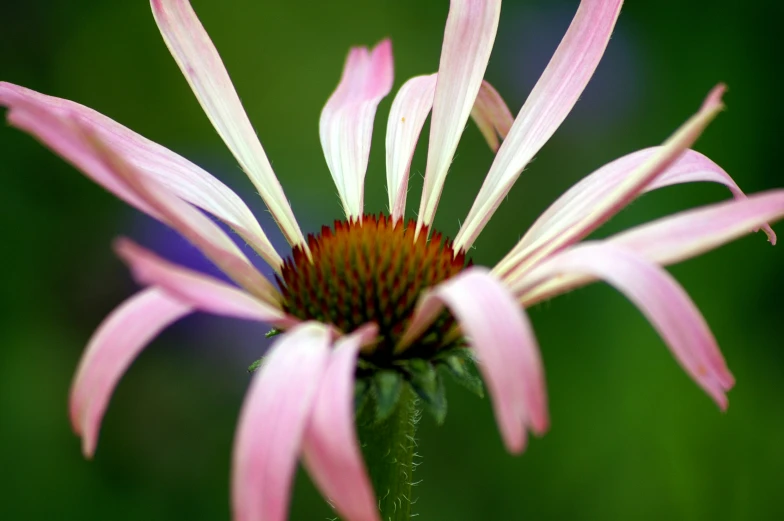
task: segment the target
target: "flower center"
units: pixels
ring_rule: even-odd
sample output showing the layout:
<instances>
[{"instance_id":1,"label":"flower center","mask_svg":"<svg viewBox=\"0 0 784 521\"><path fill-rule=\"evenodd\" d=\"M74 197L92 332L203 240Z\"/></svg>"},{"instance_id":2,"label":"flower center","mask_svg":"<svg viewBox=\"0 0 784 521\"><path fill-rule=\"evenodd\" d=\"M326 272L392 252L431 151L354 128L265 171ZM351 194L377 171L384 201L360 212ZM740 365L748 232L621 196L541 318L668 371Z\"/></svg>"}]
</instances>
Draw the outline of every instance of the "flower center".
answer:
<instances>
[{"instance_id":1,"label":"flower center","mask_svg":"<svg viewBox=\"0 0 784 521\"><path fill-rule=\"evenodd\" d=\"M291 257L286 259L278 283L282 292L284 310L298 318L332 324L346 334L371 321L379 326L379 343L361 354L363 358L381 367L390 365L396 358L432 358L438 351L457 343L446 335L454 324L453 318L446 312L404 353L394 355L395 346L410 322L418 298L423 291L459 273L466 265L464 252L455 255L450 241L442 239L441 233L435 233L428 239L428 229L424 226L415 241L415 221L393 223L391 217L366 215L362 221L335 221L333 228L324 225L318 235L308 235L308 242L312 255L312 262L300 247L295 247Z\"/></svg>"}]
</instances>

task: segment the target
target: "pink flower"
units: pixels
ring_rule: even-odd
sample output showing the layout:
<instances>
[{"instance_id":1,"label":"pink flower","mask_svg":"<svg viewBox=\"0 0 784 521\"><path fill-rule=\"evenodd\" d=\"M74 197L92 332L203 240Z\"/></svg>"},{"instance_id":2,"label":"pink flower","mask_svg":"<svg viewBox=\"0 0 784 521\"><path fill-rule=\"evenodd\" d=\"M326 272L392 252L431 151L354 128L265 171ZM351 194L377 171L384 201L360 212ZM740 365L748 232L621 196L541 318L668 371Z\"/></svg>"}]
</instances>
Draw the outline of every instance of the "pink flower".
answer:
<instances>
[{"instance_id":1,"label":"pink flower","mask_svg":"<svg viewBox=\"0 0 784 521\"><path fill-rule=\"evenodd\" d=\"M364 216L364 183L376 106L393 88L391 42L350 50L340 83L322 111L319 130L324 153L347 219L306 240L215 48L186 0L152 0L153 13L166 43L211 122L255 186L292 247L294 253L284 261L242 200L217 179L183 158L84 106L0 82L0 104L9 108L8 122L31 134L119 198L172 227L194 244L237 284L231 285L166 261L124 238L115 247L145 289L118 307L95 332L80 363L70 396L71 419L87 457L94 455L101 419L114 388L131 361L164 327L195 310L265 322L283 331L255 376L241 413L234 450L232 495L235 520L285 520L293 472L300 454L316 484L344 518L351 521L380 519L354 431L354 377L364 377L356 361L405 373L412 359L434 364L439 355L465 342L474 350L491 395L502 438L511 452L523 451L528 430L541 435L549 426L543 368L525 307L599 278L615 286L643 311L687 372L724 409L733 379L702 316L683 289L660 266L692 257L762 226L773 244L776 236L765 223L784 216L784 191L777 190L746 197L731 178L711 160L689 149L710 121L722 110L722 85L712 91L700 109L661 145L624 156L586 177L554 203L492 270L465 265L465 255L525 167L556 130L578 99L603 54L622 4L621 0L583 0L559 48L516 119L498 94L483 78L498 25L501 0L452 0L438 73L409 79L397 92L388 121L386 145L390 216ZM483 185L453 244L430 230L450 164L468 117L472 116L497 154ZM695 180L727 185L735 199L661 219L600 241L579 242L643 192ZM416 222L404 223L410 163L425 120L433 112L424 188ZM254 268L243 251L201 209L226 223L278 273L278 288Z\"/></svg>"}]
</instances>

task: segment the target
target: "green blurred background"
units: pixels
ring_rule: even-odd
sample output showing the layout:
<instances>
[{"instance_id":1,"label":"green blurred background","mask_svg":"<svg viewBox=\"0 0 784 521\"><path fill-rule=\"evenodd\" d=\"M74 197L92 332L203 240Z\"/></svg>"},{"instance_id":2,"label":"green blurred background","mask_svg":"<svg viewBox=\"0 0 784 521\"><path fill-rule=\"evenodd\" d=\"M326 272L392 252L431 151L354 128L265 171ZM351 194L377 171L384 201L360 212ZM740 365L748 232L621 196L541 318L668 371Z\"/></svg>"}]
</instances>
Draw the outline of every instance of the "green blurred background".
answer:
<instances>
[{"instance_id":1,"label":"green blurred background","mask_svg":"<svg viewBox=\"0 0 784 521\"><path fill-rule=\"evenodd\" d=\"M780 334L783 250L769 247L761 233L672 268L711 324L738 382L725 415L686 377L642 315L610 287L595 285L531 309L547 369L553 428L520 458L505 454L487 402L451 385L448 421L440 428L426 416L421 429L416 512L425 520L540 519L784 520L784 351ZM95 461L84 461L66 416L67 389L84 344L104 316L135 289L125 269L109 249L112 238L123 233L190 265L207 266L190 246L105 193L20 131L0 128L0 225L3 235L0 305L0 518L4 520L229 520L229 462L236 417L249 379L245 369L264 347L264 326L205 316L193 317L164 333L140 358L120 384L107 413ZM475 263L490 265L512 246L538 213L574 182L616 156L658 143L696 109L705 93L718 81L728 82L727 109L696 146L724 167L748 193L780 186L781 84L781 16L774 1L740 5L729 0L684 0L677 2L628 2L597 74L568 120L525 172L473 250ZM321 152L317 130L319 111L337 82L348 46L393 38L397 87L408 77L436 70L448 1L193 0L193 4L220 51L301 223L311 232L341 213ZM260 216L265 209L200 110L161 40L146 1L28 0L3 2L0 24L0 79L87 104L206 167L245 197ZM555 48L578 4L573 0L507 0L488 76L516 113ZM453 164L435 225L453 237L493 157L470 125ZM667 213L729 197L721 186L693 185L667 189L644 197L600 231L603 235ZM385 208L383 138L390 97L380 105L367 183L367 211ZM331 512L302 472L292 500L292 520L327 520ZM408 211L417 205L422 181L414 179ZM419 148L412 171L424 171L424 147Z\"/></svg>"}]
</instances>

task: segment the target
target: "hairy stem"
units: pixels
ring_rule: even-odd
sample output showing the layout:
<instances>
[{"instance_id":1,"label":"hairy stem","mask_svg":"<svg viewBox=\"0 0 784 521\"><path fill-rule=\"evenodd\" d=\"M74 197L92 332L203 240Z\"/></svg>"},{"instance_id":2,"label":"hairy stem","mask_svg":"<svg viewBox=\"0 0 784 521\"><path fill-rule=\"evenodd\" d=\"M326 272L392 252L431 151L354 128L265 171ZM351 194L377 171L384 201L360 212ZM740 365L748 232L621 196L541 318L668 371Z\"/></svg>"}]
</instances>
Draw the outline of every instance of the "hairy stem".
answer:
<instances>
[{"instance_id":1,"label":"hairy stem","mask_svg":"<svg viewBox=\"0 0 784 521\"><path fill-rule=\"evenodd\" d=\"M380 422L376 422L376 403L367 403L358 420L360 442L374 490L377 495L382 521L410 521L411 515L413 472L415 467L414 458L416 450L415 432L419 416L414 392L405 383L395 410L388 418Z\"/></svg>"}]
</instances>

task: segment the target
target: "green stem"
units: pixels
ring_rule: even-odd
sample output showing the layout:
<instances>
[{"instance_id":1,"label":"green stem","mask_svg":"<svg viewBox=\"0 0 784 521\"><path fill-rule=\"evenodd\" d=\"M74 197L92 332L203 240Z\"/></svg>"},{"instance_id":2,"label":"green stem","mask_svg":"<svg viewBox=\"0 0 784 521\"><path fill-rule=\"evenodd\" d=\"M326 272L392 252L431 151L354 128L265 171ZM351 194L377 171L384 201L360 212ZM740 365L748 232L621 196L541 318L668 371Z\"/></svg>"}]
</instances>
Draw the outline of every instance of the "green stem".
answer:
<instances>
[{"instance_id":1,"label":"green stem","mask_svg":"<svg viewBox=\"0 0 784 521\"><path fill-rule=\"evenodd\" d=\"M374 490L377 495L382 521L409 521L411 517L412 488L414 465L413 460L416 449L415 435L418 413L415 396L408 384L404 384L396 409L385 421L376 422L376 403L366 403L358 422L361 445Z\"/></svg>"}]
</instances>

